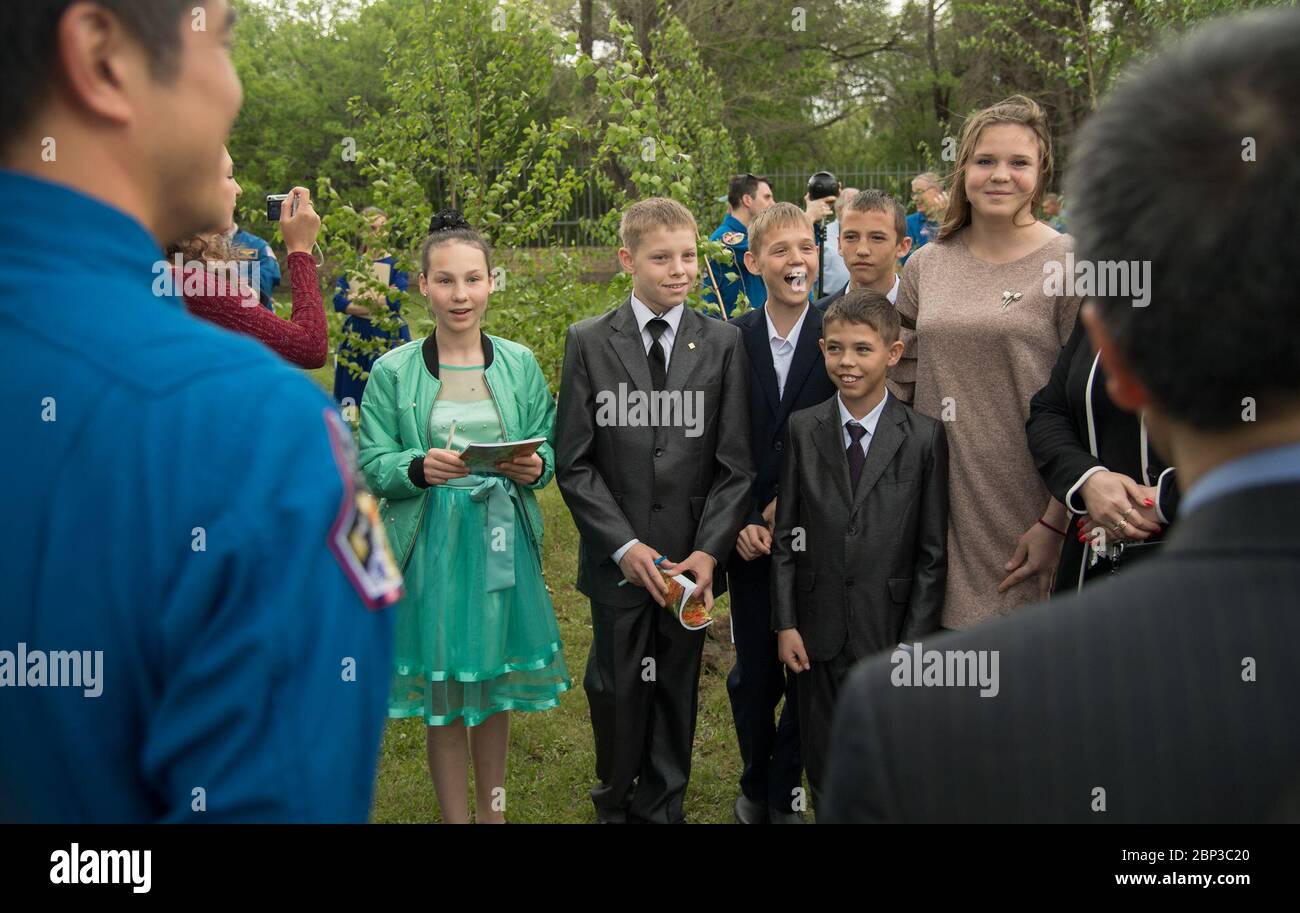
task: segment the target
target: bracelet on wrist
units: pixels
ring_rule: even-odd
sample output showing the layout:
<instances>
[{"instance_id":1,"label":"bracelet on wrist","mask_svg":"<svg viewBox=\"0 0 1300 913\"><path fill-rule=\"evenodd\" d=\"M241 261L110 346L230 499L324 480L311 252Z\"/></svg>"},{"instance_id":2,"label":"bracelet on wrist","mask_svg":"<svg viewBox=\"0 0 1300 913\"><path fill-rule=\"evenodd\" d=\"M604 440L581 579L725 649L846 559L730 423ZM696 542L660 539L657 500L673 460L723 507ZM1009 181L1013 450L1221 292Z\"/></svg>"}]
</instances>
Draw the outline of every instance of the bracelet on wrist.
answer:
<instances>
[{"instance_id":1,"label":"bracelet on wrist","mask_svg":"<svg viewBox=\"0 0 1300 913\"><path fill-rule=\"evenodd\" d=\"M1043 518L1039 518L1038 523L1042 525L1063 537L1067 536L1067 533L1058 529L1046 522Z\"/></svg>"}]
</instances>

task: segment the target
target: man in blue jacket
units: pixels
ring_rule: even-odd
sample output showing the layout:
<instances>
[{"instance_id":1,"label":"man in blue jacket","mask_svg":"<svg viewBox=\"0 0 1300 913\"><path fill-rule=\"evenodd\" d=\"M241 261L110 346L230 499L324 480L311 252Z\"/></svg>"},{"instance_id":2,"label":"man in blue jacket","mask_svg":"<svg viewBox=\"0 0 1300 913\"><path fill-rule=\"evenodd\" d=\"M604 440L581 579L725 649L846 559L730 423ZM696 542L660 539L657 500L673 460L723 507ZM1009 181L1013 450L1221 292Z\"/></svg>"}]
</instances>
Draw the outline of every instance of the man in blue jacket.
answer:
<instances>
[{"instance_id":1,"label":"man in blue jacket","mask_svg":"<svg viewBox=\"0 0 1300 913\"><path fill-rule=\"evenodd\" d=\"M0 625L0 821L362 821L367 819L391 671L391 604L401 593L372 500L357 479L351 438L327 397L260 345L189 317L178 300L151 292L165 242L222 227L221 149L242 97L227 49L232 17L227 0L99 1L27 0L0 7L0 28L11 48L0 60L0 195L0 354L8 373L0 397L11 435L0 456L9 514L0 537L4 566ZM38 264L59 263L54 277Z\"/></svg>"}]
</instances>

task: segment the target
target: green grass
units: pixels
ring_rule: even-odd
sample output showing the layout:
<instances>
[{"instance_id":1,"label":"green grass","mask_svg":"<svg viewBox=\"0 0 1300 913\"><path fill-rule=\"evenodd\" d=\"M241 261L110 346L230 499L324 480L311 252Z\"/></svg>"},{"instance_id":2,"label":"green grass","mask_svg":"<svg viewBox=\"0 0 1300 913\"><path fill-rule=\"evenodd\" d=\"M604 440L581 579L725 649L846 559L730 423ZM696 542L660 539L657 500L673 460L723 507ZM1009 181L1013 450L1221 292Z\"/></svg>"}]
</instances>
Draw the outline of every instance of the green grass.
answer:
<instances>
[{"instance_id":1,"label":"green grass","mask_svg":"<svg viewBox=\"0 0 1300 913\"><path fill-rule=\"evenodd\" d=\"M588 705L581 681L592 636L589 603L575 588L578 533L554 483L538 494L547 527L543 559L545 577L552 596L572 682L559 707L542 713L512 713L506 796L506 818L517 823L594 823L595 813L587 792L594 783L595 760ZM691 778L683 809L690 822L730 822L740 773L740 760L724 679L735 658L728 634L725 596L715 611L719 617L706 644ZM384 738L372 819L381 823L431 822L441 820L426 763L424 723L419 719L389 720Z\"/></svg>"}]
</instances>

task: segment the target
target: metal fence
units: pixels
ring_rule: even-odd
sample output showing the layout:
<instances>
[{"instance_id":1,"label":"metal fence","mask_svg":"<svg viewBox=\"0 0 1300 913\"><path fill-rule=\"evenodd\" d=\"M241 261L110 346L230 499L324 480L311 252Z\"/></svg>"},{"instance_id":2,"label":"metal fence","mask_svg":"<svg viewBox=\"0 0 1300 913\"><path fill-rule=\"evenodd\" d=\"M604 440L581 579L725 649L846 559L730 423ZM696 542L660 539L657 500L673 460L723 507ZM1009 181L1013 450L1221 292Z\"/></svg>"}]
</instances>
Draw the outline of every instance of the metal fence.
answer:
<instances>
[{"instance_id":1,"label":"metal fence","mask_svg":"<svg viewBox=\"0 0 1300 913\"><path fill-rule=\"evenodd\" d=\"M820 166L801 171L785 170L764 172L771 181L775 198L801 204L809 177L817 170L830 170L845 187L883 190L890 193L907 208L911 208L911 181L919 173L927 169L923 166L880 168L848 165L839 168ZM597 219L616 205L593 181L588 181L585 187L577 194L564 218L555 223L549 238L538 241L530 246L545 247L557 244L568 246L594 246L604 244L585 228L584 221ZM717 190L718 200L714 211L694 213L701 222L701 230L709 233L729 211L725 199L727 187L723 186Z\"/></svg>"}]
</instances>

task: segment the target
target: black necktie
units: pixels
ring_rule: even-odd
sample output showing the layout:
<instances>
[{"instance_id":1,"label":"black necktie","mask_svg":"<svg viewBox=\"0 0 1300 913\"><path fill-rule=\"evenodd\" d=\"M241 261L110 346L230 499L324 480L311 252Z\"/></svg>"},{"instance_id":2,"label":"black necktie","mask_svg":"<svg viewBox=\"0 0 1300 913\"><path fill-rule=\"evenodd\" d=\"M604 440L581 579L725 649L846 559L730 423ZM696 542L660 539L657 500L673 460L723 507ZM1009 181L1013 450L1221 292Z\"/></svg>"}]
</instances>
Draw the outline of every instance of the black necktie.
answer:
<instances>
[{"instance_id":1,"label":"black necktie","mask_svg":"<svg viewBox=\"0 0 1300 913\"><path fill-rule=\"evenodd\" d=\"M660 338L669 325L663 318L655 317L645 325L653 340L647 354L649 362L653 390L662 390L666 385L666 354Z\"/></svg>"},{"instance_id":2,"label":"black necktie","mask_svg":"<svg viewBox=\"0 0 1300 913\"><path fill-rule=\"evenodd\" d=\"M852 440L847 449L847 456L852 486L855 492L859 481L865 461L865 456L861 444L861 439L868 432L863 426L855 422L845 422L845 427Z\"/></svg>"}]
</instances>

